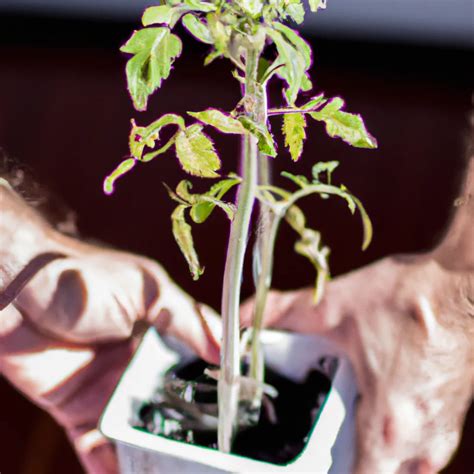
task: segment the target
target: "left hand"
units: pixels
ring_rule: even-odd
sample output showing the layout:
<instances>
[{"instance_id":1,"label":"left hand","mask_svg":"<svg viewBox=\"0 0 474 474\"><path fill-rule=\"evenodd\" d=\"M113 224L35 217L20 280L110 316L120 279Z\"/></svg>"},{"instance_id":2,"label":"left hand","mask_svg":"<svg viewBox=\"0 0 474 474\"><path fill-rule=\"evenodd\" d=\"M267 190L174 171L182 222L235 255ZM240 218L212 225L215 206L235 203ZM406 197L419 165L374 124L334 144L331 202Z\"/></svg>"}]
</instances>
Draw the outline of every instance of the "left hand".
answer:
<instances>
[{"instance_id":1,"label":"left hand","mask_svg":"<svg viewBox=\"0 0 474 474\"><path fill-rule=\"evenodd\" d=\"M153 325L161 332L173 335L184 341L200 356L212 363L219 362L219 347L208 325L215 316L209 308L200 306L173 282L158 264L145 258L84 243L58 233L36 215L14 194L3 194L1 201L2 218L22 221L15 228L20 231L10 243L6 242L1 251L17 248L18 252L8 261L8 255L0 257L0 276L9 274L12 265L5 266L5 262L18 260L22 248L29 254L36 255L54 252L65 256L53 260L40 269L20 292L0 313L0 373L35 403L50 413L65 429L88 472L110 474L118 472L117 461L113 447L97 430L98 419L137 345L138 337L147 326ZM26 247L19 247L22 235L36 238Z\"/></svg>"}]
</instances>

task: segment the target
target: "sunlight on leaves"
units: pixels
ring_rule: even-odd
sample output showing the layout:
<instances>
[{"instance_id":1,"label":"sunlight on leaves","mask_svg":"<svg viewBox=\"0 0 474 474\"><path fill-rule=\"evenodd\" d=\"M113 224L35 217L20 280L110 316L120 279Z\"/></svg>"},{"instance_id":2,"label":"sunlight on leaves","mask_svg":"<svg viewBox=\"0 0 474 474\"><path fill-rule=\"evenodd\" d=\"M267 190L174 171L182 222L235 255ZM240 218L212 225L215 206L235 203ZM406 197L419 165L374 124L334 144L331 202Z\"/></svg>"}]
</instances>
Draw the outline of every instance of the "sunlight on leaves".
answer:
<instances>
[{"instance_id":1,"label":"sunlight on leaves","mask_svg":"<svg viewBox=\"0 0 474 474\"><path fill-rule=\"evenodd\" d=\"M114 192L115 183L117 179L124 175L134 167L136 163L136 160L132 158L125 160L121 163L118 166L111 174L106 177L103 184L103 190L105 194L110 195Z\"/></svg>"},{"instance_id":2,"label":"sunlight on leaves","mask_svg":"<svg viewBox=\"0 0 474 474\"><path fill-rule=\"evenodd\" d=\"M303 152L303 143L306 137L305 129L306 125L306 120L303 114L299 113L293 113L291 114L285 114L283 118L283 125L282 130L285 137L285 146L287 146L290 152L293 161L297 162Z\"/></svg>"},{"instance_id":3,"label":"sunlight on leaves","mask_svg":"<svg viewBox=\"0 0 474 474\"><path fill-rule=\"evenodd\" d=\"M247 131L240 121L221 111L213 108L210 108L201 112L188 112L189 115L197 119L203 123L212 126L222 132L229 134L243 134Z\"/></svg>"},{"instance_id":4,"label":"sunlight on leaves","mask_svg":"<svg viewBox=\"0 0 474 474\"><path fill-rule=\"evenodd\" d=\"M221 166L220 160L214 148L213 142L203 133L201 125L196 124L190 126L185 129L178 132L175 143L177 156L180 163L184 170L190 174L201 177L213 178L219 176L217 172Z\"/></svg>"},{"instance_id":5,"label":"sunlight on leaves","mask_svg":"<svg viewBox=\"0 0 474 474\"><path fill-rule=\"evenodd\" d=\"M146 110L148 98L153 92L161 86L163 80L168 78L174 61L181 53L182 49L182 44L180 39L176 35L172 34L168 28L148 28L136 31L124 46L123 45L120 51L134 55L127 63L126 70L128 86L129 91L136 109L141 111Z\"/></svg>"},{"instance_id":6,"label":"sunlight on leaves","mask_svg":"<svg viewBox=\"0 0 474 474\"><path fill-rule=\"evenodd\" d=\"M213 38L210 32L208 27L205 23L201 21L195 16L191 14L188 14L183 17L182 22L188 31L196 38L202 42L208 44L213 44Z\"/></svg>"},{"instance_id":7,"label":"sunlight on leaves","mask_svg":"<svg viewBox=\"0 0 474 474\"><path fill-rule=\"evenodd\" d=\"M326 125L326 130L329 136L340 138L350 145L360 148L377 148L377 141L368 132L360 115L352 114L341 110L345 103L340 97L334 98L319 111L309 113L314 120L323 121Z\"/></svg>"},{"instance_id":8,"label":"sunlight on leaves","mask_svg":"<svg viewBox=\"0 0 474 474\"><path fill-rule=\"evenodd\" d=\"M244 127L248 131L257 138L258 142L258 147L261 152L266 155L273 157L277 154L273 137L266 126L257 123L247 116L242 116L238 119Z\"/></svg>"}]
</instances>

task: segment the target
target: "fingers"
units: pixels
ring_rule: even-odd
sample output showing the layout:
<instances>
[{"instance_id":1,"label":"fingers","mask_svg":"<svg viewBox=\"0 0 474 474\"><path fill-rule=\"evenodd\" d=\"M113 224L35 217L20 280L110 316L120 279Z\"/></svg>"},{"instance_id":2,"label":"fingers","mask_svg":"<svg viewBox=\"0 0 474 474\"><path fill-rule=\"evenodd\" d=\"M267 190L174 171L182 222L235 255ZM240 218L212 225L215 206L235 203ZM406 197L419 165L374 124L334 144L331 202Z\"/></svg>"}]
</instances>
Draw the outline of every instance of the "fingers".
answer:
<instances>
[{"instance_id":1,"label":"fingers","mask_svg":"<svg viewBox=\"0 0 474 474\"><path fill-rule=\"evenodd\" d=\"M112 443L107 440L98 430L94 428L89 431L81 433L70 433L75 449L87 473L92 474L117 474L119 471L118 461L115 449Z\"/></svg>"},{"instance_id":2,"label":"fingers","mask_svg":"<svg viewBox=\"0 0 474 474\"><path fill-rule=\"evenodd\" d=\"M220 319L213 309L196 302L165 275L160 274L160 295L155 304L150 308L148 319L157 329L160 333L175 337L191 348L198 356L211 363L218 364L220 357L220 340L221 330Z\"/></svg>"},{"instance_id":3,"label":"fingers","mask_svg":"<svg viewBox=\"0 0 474 474\"><path fill-rule=\"evenodd\" d=\"M141 273L138 268L126 262L121 262L106 253L89 258L73 257L54 261L41 270L21 292L14 303L26 318L43 334L78 343L118 340L130 336L135 320L140 316L145 316L142 302L143 282Z\"/></svg>"}]
</instances>

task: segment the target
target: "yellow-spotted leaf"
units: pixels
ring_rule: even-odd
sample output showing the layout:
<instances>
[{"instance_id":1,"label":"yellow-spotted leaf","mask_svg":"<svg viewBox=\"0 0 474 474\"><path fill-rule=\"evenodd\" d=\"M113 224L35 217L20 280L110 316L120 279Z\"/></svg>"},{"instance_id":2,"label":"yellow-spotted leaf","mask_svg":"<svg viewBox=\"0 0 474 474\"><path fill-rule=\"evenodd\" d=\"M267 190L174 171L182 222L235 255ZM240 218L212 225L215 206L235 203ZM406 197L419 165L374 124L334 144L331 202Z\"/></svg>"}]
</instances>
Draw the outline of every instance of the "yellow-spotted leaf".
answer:
<instances>
[{"instance_id":1,"label":"yellow-spotted leaf","mask_svg":"<svg viewBox=\"0 0 474 474\"><path fill-rule=\"evenodd\" d=\"M202 126L198 124L194 124L178 132L175 143L176 151L179 162L185 171L192 175L203 177L213 178L219 176L217 172L221 166L220 160L214 148L213 142L202 132Z\"/></svg>"},{"instance_id":2,"label":"yellow-spotted leaf","mask_svg":"<svg viewBox=\"0 0 474 474\"><path fill-rule=\"evenodd\" d=\"M285 144L289 150L293 161L297 162L303 152L303 143L306 137L305 126L306 128L306 120L304 114L300 113L290 113L283 116L283 125L282 129L285 137Z\"/></svg>"}]
</instances>

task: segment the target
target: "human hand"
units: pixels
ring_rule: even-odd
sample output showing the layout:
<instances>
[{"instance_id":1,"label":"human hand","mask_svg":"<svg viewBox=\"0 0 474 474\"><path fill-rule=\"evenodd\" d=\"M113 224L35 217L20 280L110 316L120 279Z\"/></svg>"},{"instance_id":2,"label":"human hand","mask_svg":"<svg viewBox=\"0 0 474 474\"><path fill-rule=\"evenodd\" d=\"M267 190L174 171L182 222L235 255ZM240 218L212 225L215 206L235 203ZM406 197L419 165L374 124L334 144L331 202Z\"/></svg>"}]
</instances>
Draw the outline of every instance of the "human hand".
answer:
<instances>
[{"instance_id":1,"label":"human hand","mask_svg":"<svg viewBox=\"0 0 474 474\"><path fill-rule=\"evenodd\" d=\"M3 295L15 299L0 312L0 371L14 385L34 402L48 411L66 430L88 472L97 473L117 473L117 468L114 448L96 430L98 419L138 342L137 334L152 324L161 332L175 336L184 341L202 357L215 364L219 359L219 348L210 328L214 316L209 308L199 306L169 279L166 273L155 263L145 258L84 243L56 232L32 211L11 190L2 190L2 220L13 221L22 215L21 231L29 240L33 236L27 247L18 243L23 237L17 234L12 242L3 242L2 250L18 247L13 259L4 254L0 260L0 277L9 273L6 263L11 267L22 251L32 256L43 255L38 259L32 259L18 278L12 280ZM23 276L30 281L24 286Z\"/></svg>"},{"instance_id":2,"label":"human hand","mask_svg":"<svg viewBox=\"0 0 474 474\"><path fill-rule=\"evenodd\" d=\"M323 300L315 307L312 302L312 288L290 292L272 292L269 296L265 317L265 326L305 333L322 333L347 353L354 367L360 393L356 418L357 440L357 457L353 472L360 474L374 473L427 474L437 472L447 464L459 441L465 414L472 399L474 386L474 273L448 270L438 263L436 253L417 256L390 257L330 282ZM252 301L242 307L242 324L250 325Z\"/></svg>"}]
</instances>

